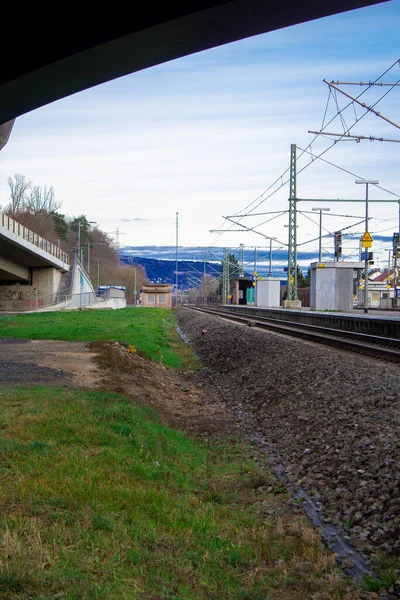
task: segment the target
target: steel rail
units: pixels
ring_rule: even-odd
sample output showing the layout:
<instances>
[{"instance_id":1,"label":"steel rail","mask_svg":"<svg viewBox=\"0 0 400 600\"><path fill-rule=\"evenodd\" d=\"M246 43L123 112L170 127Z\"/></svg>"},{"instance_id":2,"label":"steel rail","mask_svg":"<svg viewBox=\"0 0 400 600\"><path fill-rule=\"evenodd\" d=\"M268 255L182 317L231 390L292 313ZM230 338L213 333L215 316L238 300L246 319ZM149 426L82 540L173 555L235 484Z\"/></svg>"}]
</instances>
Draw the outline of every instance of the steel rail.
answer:
<instances>
[{"instance_id":1,"label":"steel rail","mask_svg":"<svg viewBox=\"0 0 400 600\"><path fill-rule=\"evenodd\" d=\"M400 362L400 339L382 337L354 332L322 327L313 325L296 323L289 321L281 321L264 317L255 317L242 316L237 313L189 305L188 308L217 316L253 327L264 329L278 333L300 338L314 342L332 346L341 349L360 353L366 355L391 361Z\"/></svg>"}]
</instances>

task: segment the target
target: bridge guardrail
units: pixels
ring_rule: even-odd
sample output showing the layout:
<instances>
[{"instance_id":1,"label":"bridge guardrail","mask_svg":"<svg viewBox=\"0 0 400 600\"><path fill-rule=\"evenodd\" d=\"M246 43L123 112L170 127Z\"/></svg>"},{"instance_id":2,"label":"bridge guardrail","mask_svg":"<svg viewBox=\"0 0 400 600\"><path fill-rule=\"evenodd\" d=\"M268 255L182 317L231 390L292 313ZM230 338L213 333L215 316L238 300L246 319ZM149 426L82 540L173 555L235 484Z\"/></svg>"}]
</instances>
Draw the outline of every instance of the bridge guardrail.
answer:
<instances>
[{"instance_id":1,"label":"bridge guardrail","mask_svg":"<svg viewBox=\"0 0 400 600\"><path fill-rule=\"evenodd\" d=\"M46 240L26 227L16 221L4 213L0 213L0 225L6 230L31 243L65 263L69 265L69 255L54 244Z\"/></svg>"}]
</instances>

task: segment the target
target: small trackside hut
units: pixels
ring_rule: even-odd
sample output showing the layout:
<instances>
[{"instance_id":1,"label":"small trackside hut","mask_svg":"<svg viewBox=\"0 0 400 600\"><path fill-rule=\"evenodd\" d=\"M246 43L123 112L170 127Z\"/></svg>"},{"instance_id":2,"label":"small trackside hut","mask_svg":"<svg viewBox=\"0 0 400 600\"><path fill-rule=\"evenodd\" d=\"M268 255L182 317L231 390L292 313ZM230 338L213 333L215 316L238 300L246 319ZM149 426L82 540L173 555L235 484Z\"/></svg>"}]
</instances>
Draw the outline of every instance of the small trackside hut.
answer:
<instances>
[{"instance_id":1,"label":"small trackside hut","mask_svg":"<svg viewBox=\"0 0 400 600\"><path fill-rule=\"evenodd\" d=\"M160 284L149 284L143 285L141 295L141 303L143 307L164 308L171 309L172 305L172 286L169 284L158 283Z\"/></svg>"}]
</instances>

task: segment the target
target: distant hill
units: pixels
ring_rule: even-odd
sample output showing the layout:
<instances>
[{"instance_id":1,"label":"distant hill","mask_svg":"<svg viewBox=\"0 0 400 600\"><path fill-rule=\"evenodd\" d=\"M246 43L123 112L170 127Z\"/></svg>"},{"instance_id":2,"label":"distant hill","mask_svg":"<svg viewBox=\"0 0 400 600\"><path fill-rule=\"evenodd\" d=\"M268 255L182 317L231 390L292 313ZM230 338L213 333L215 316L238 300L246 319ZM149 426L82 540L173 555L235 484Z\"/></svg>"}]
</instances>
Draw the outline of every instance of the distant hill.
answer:
<instances>
[{"instance_id":1,"label":"distant hill","mask_svg":"<svg viewBox=\"0 0 400 600\"><path fill-rule=\"evenodd\" d=\"M123 264L130 264L134 263L145 267L147 278L153 283L169 283L174 286L176 282L176 261L172 260L147 258L131 255L122 254L120 259ZM221 264L215 263L190 260L178 260L178 286L180 290L186 290L198 285L202 278L205 270L206 274L212 277L219 277L221 273Z\"/></svg>"}]
</instances>

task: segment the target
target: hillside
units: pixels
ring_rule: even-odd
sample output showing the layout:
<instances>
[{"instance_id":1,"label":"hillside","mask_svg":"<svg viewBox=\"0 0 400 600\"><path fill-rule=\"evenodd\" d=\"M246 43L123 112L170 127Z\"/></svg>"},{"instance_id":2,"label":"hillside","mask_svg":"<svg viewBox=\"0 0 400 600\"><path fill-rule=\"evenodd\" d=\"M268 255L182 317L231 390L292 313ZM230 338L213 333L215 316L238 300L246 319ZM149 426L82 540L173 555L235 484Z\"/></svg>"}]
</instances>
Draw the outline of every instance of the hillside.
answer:
<instances>
[{"instance_id":1,"label":"hillside","mask_svg":"<svg viewBox=\"0 0 400 600\"><path fill-rule=\"evenodd\" d=\"M132 256L121 256L121 263L128 265L135 264L142 266L145 269L147 277L152 283L169 283L174 286L176 282L176 260L171 260L146 258L130 255ZM221 264L201 261L181 260L178 263L178 285L180 290L187 290L199 284L205 272L208 276L215 278L219 277L221 273Z\"/></svg>"}]
</instances>

